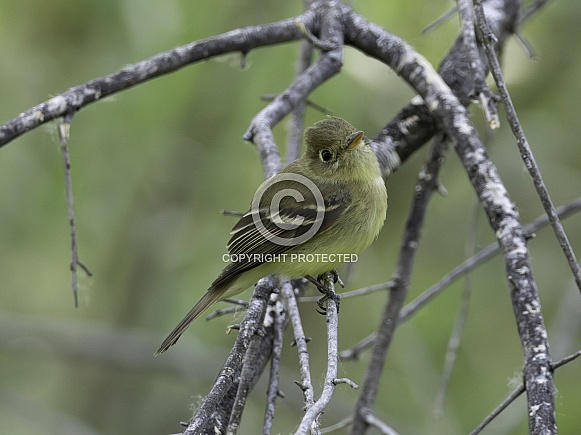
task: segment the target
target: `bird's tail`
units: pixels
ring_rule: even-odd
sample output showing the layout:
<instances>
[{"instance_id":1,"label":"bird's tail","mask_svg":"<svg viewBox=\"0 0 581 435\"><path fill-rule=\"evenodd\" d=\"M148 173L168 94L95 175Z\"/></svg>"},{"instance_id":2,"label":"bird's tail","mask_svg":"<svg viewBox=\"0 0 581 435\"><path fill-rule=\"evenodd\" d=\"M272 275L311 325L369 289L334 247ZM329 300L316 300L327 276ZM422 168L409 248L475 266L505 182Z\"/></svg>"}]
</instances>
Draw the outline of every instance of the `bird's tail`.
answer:
<instances>
[{"instance_id":1,"label":"bird's tail","mask_svg":"<svg viewBox=\"0 0 581 435\"><path fill-rule=\"evenodd\" d=\"M219 289L213 286L202 296L202 297L167 337L153 356L157 356L163 353L176 343L182 334L188 327L191 323L207 310L214 303L223 298L223 292Z\"/></svg>"}]
</instances>

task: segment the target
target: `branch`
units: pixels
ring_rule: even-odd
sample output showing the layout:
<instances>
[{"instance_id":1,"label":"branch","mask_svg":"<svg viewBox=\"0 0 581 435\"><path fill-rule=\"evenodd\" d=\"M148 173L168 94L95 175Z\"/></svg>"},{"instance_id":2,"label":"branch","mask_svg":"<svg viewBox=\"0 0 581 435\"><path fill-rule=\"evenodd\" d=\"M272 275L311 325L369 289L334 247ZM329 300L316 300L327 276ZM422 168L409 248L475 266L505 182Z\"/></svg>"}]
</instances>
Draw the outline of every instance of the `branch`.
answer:
<instances>
[{"instance_id":1,"label":"branch","mask_svg":"<svg viewBox=\"0 0 581 435\"><path fill-rule=\"evenodd\" d=\"M98 100L160 76L176 71L188 65L217 56L233 52L246 53L255 48L301 39L303 36L296 24L297 19L313 31L317 30L316 24L317 8L312 8L300 16L265 25L247 27L195 42L161 53L108 75L71 88L65 92L22 113L0 127L0 147L21 135L49 121L78 111L85 106Z\"/></svg>"},{"instance_id":2,"label":"branch","mask_svg":"<svg viewBox=\"0 0 581 435\"><path fill-rule=\"evenodd\" d=\"M410 104L402 109L374 138L373 146L383 169L388 176L389 162L394 160L391 154L392 149L397 154L400 162L404 162L416 151L434 136L437 130L434 118L426 106L425 102L420 99L414 99ZM470 57L470 50L463 44L462 36L459 36L448 53L441 62L439 69L440 75L462 103L469 104L479 92L472 75L464 73L470 69L462 68ZM491 25L498 40L498 47L502 46L507 38L512 35L520 3L518 0L502 0L497 2L493 1L487 1L484 7L491 12L486 14L495 20ZM365 48L369 45L359 37L366 32L364 28L367 22L361 23L356 13L352 18L354 26L346 25L346 43L350 44L371 55ZM483 49L479 47L479 56L485 76L488 71L488 63ZM380 53L374 57L381 61L383 55ZM383 30L376 26L377 30ZM386 64L391 65L390 60ZM398 42L394 41L397 47Z\"/></svg>"},{"instance_id":3,"label":"branch","mask_svg":"<svg viewBox=\"0 0 581 435\"><path fill-rule=\"evenodd\" d=\"M522 394L525 390L524 384L521 384L515 388L504 401L495 408L474 430L470 432L470 435L477 435L495 418L505 409L517 398ZM555 370L568 363L571 362L581 356L581 350L560 360L552 365L552 369Z\"/></svg>"},{"instance_id":4,"label":"branch","mask_svg":"<svg viewBox=\"0 0 581 435\"><path fill-rule=\"evenodd\" d=\"M215 383L186 429L183 435L192 435L202 433L214 433L215 429L223 431L226 427L230 419L232 405L237 392L240 374L242 370L246 352L256 332L263 323L267 302L271 293L275 288L272 282L272 277L267 277L258 282L248 307L248 311L242 323L234 345Z\"/></svg>"},{"instance_id":5,"label":"branch","mask_svg":"<svg viewBox=\"0 0 581 435\"><path fill-rule=\"evenodd\" d=\"M443 81L435 72L429 63L404 42L351 11L351 22L346 27L348 33L353 35L351 40L358 48L387 64L399 74L419 93L438 125L454 142L458 153L498 239L504 255L506 273L525 360L525 377L527 384L530 430L556 432L554 400L555 389L550 369L551 359L546 330L541 312L541 307L526 245L526 236L520 223L516 207L508 195L495 166L489 159L485 148L477 136L466 110ZM371 394L357 404L358 413L370 412L368 400L375 395ZM357 414L353 433L362 433L362 414ZM503 2L488 2L493 7L501 8ZM379 340L377 347L384 345L384 340ZM507 8L512 3L506 2ZM509 13L501 10L496 12Z\"/></svg>"},{"instance_id":6,"label":"branch","mask_svg":"<svg viewBox=\"0 0 581 435\"><path fill-rule=\"evenodd\" d=\"M302 133L304 129L304 119L307 103L306 98L297 103L293 112L292 113L291 124L287 139L287 145L286 164L289 164L298 158L300 153L300 146L302 138ZM303 73L311 65L313 54L313 46L309 41L305 40L301 44L297 66L297 76Z\"/></svg>"},{"instance_id":7,"label":"branch","mask_svg":"<svg viewBox=\"0 0 581 435\"><path fill-rule=\"evenodd\" d=\"M529 144L515 109L502 73L495 49L496 38L488 25L482 4L482 0L475 0L474 6L476 14L478 34L488 57L491 68L491 73L500 92L510 126L514 135L522 158L528 170L543 207L548 216L555 235L564 253L579 290L581 292L581 268L578 263L574 252L556 212Z\"/></svg>"},{"instance_id":8,"label":"branch","mask_svg":"<svg viewBox=\"0 0 581 435\"><path fill-rule=\"evenodd\" d=\"M300 382L295 381L302 391L304 396L305 405L308 409L315 402L314 395L314 391L311 380L309 364L309 356L307 348L307 338L304 333L296 300L293 287L289 281L284 280L281 287L281 292L287 306L290 320L294 333L294 343L297 347L299 362L299 369L301 378Z\"/></svg>"},{"instance_id":9,"label":"branch","mask_svg":"<svg viewBox=\"0 0 581 435\"><path fill-rule=\"evenodd\" d=\"M73 197L71 170L71 163L69 149L68 145L70 136L70 128L73 115L69 113L63 120L58 129L64 166L65 189L67 198L68 215L68 219L70 231L71 245L71 256L70 267L74 306L78 308L78 294L77 267L82 268L89 277L93 275L85 264L81 262L78 255Z\"/></svg>"},{"instance_id":10,"label":"branch","mask_svg":"<svg viewBox=\"0 0 581 435\"><path fill-rule=\"evenodd\" d=\"M282 395L278 387L279 381L280 363L283 345L284 333L288 319L286 315L286 311L278 298L272 311L274 334L274 339L272 349L271 367L267 393L267 401L264 421L263 426L263 434L266 435L272 433L272 426L275 412L276 398Z\"/></svg>"},{"instance_id":11,"label":"branch","mask_svg":"<svg viewBox=\"0 0 581 435\"><path fill-rule=\"evenodd\" d=\"M415 190L414 200L408 217L395 272L392 280L394 284L391 290L389 299L384 311L367 371L365 375L363 386L356 405L354 420L351 433L356 434L363 433L369 424L369 418L373 414L372 410L388 350L392 341L401 308L407 295L409 285L422 227L424 223L428 204L434 191L437 187L437 181L442 158L444 146L443 140L436 140L433 144L429 159L420 174Z\"/></svg>"},{"instance_id":12,"label":"branch","mask_svg":"<svg viewBox=\"0 0 581 435\"><path fill-rule=\"evenodd\" d=\"M296 432L297 435L310 433L312 428L318 428L318 418L326 408L330 402L335 387L338 382L337 377L338 355L338 307L335 299L331 297L327 301L326 311L327 317L327 331L328 345L327 350L328 354L327 363L327 370L322 393L319 399L306 408L306 412ZM324 284L327 289L330 293L334 294L334 285L329 273L327 275Z\"/></svg>"},{"instance_id":13,"label":"branch","mask_svg":"<svg viewBox=\"0 0 581 435\"><path fill-rule=\"evenodd\" d=\"M451 285L456 280L469 273L477 267L483 264L501 251L500 245L496 242L483 248L477 253L460 264L443 277L437 282L401 309L398 322L401 323L408 320ZM374 345L377 334L375 331L354 347L341 352L339 357L343 360L356 359L360 353ZM580 211L581 211L581 197L574 200L558 208L557 213L562 220ZM342 298L351 297L371 293L389 288L393 283L388 282L341 294ZM534 237L534 233L549 224L548 216L543 214L527 225L524 229L528 237ZM299 301L314 301L314 298L302 297Z\"/></svg>"},{"instance_id":14,"label":"branch","mask_svg":"<svg viewBox=\"0 0 581 435\"><path fill-rule=\"evenodd\" d=\"M501 248L499 244L495 242L482 249L476 254L459 265L447 274L439 281L403 308L401 312L399 321L402 322L409 319L434 298L459 278L470 272L476 267L487 261L500 252ZM560 219L564 219L581 210L581 198L577 198L569 203L562 206L557 209L557 213ZM548 215L544 214L534 220L523 229L529 238L538 230L549 224Z\"/></svg>"},{"instance_id":15,"label":"branch","mask_svg":"<svg viewBox=\"0 0 581 435\"><path fill-rule=\"evenodd\" d=\"M315 89L331 77L339 72L342 65L342 33L341 24L335 16L338 5L337 1L329 1L323 13L322 33L333 48L328 51L322 52L316 63L311 66L298 76L292 84L254 117L249 127L244 135L244 139L251 141L257 146L263 166L263 170L266 178L270 178L281 169L280 158L273 135L272 128L302 102Z\"/></svg>"}]
</instances>

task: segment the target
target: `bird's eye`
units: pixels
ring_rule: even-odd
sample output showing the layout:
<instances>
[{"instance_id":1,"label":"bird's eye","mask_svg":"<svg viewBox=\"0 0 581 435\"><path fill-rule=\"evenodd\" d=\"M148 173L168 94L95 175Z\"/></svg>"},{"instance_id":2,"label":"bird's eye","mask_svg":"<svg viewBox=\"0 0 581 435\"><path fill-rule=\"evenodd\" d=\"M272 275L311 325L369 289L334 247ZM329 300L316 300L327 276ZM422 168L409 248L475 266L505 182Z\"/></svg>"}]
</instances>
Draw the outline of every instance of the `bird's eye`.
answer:
<instances>
[{"instance_id":1,"label":"bird's eye","mask_svg":"<svg viewBox=\"0 0 581 435\"><path fill-rule=\"evenodd\" d=\"M329 150L325 149L320 152L320 157L323 162L327 162L331 160L332 158L332 154Z\"/></svg>"}]
</instances>

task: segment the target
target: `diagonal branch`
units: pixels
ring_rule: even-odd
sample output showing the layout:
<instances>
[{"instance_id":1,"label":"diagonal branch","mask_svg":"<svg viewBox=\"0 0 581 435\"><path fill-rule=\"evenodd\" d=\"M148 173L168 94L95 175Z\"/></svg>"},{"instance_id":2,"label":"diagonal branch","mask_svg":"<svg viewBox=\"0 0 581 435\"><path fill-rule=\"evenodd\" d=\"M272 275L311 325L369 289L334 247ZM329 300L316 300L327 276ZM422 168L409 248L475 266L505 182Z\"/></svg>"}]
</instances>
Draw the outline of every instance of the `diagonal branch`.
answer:
<instances>
[{"instance_id":1,"label":"diagonal branch","mask_svg":"<svg viewBox=\"0 0 581 435\"><path fill-rule=\"evenodd\" d=\"M522 227L516 207L508 195L495 166L489 159L485 148L478 137L466 110L428 62L403 41L365 19L354 12L350 12L351 22L345 26L353 44L370 55L389 65L419 93L440 128L455 142L457 151L502 248L507 278L519 334L525 358L525 382L528 394L529 424L532 432L554 433L556 429L554 396L555 390L551 369L551 357L537 288L533 275L526 243L526 235ZM358 405L358 412L369 412L369 408ZM500 2L490 2L495 6ZM368 32L361 32L364 27ZM363 417L359 414L356 419Z\"/></svg>"},{"instance_id":2,"label":"diagonal branch","mask_svg":"<svg viewBox=\"0 0 581 435\"><path fill-rule=\"evenodd\" d=\"M271 282L271 276L260 280L255 289L249 305L247 314L242 323L233 348L211 390L205 398L202 404L184 432L184 435L192 435L202 433L214 433L219 428L222 432L226 427L230 419L231 408L238 388L239 377L243 367L244 356L255 334L263 323L267 303L270 294L274 289Z\"/></svg>"},{"instance_id":3,"label":"diagonal branch","mask_svg":"<svg viewBox=\"0 0 581 435\"><path fill-rule=\"evenodd\" d=\"M401 323L410 319L419 311L451 285L455 281L473 270L480 265L492 258L501 251L500 245L496 242L483 248L477 253L463 262L453 269L428 289L423 292L401 309L398 322ZM377 335L375 331L354 347L341 352L339 357L343 360L355 359L364 351L373 345ZM557 208L557 213L562 220L581 210L581 197ZM342 299L361 295L387 289L392 286L391 281L342 294ZM547 215L543 214L524 227L527 236L532 238L536 231L549 224ZM302 297L300 301L315 301L315 298Z\"/></svg>"},{"instance_id":4,"label":"diagonal branch","mask_svg":"<svg viewBox=\"0 0 581 435\"><path fill-rule=\"evenodd\" d=\"M274 139L272 128L301 103L316 88L340 71L342 65L343 39L342 24L336 15L338 6L337 1L329 1L323 13L321 32L331 49L322 52L316 62L299 75L291 85L284 92L280 94L265 108L254 117L249 127L244 135L244 139L254 142L260 153L265 178L269 178L281 169L280 158Z\"/></svg>"},{"instance_id":5,"label":"diagonal branch","mask_svg":"<svg viewBox=\"0 0 581 435\"><path fill-rule=\"evenodd\" d=\"M407 295L416 253L428 205L433 192L437 188L438 176L445 146L442 138L437 138L434 143L429 160L423 168L416 186L413 204L408 217L395 272L392 280L394 284L391 288L389 300L385 307L368 368L366 372L362 389L357 402L351 434L361 434L367 429L369 417L373 415L372 409L377 393L380 378L384 367L388 349L392 341L400 311Z\"/></svg>"},{"instance_id":6,"label":"diagonal branch","mask_svg":"<svg viewBox=\"0 0 581 435\"><path fill-rule=\"evenodd\" d=\"M49 121L77 111L89 104L152 79L178 70L188 65L217 56L233 52L240 52L244 54L255 48L302 39L303 36L296 24L298 19L313 32L317 31L317 19L318 9L313 7L300 16L265 25L253 26L238 29L216 36L191 43L156 55L108 75L71 88L62 94L54 97L20 114L0 127L0 147L24 133L33 129Z\"/></svg>"},{"instance_id":7,"label":"diagonal branch","mask_svg":"<svg viewBox=\"0 0 581 435\"><path fill-rule=\"evenodd\" d=\"M475 0L474 6L476 14L478 34L489 60L492 75L500 92L510 126L514 135L522 158L531 176L533 183L544 209L547 214L556 237L564 253L578 288L581 292L581 268L558 216L535 159L515 109L506 84L495 49L495 37L491 31L486 18L481 0Z\"/></svg>"}]
</instances>

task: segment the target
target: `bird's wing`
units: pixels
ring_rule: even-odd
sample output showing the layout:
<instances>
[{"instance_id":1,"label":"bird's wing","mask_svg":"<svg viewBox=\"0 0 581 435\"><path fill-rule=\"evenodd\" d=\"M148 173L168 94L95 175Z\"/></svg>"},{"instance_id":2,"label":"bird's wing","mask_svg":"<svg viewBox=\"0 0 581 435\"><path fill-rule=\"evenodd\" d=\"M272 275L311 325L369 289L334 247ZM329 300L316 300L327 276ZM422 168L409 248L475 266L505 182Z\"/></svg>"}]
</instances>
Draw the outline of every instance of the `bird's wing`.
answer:
<instances>
[{"instance_id":1,"label":"bird's wing","mask_svg":"<svg viewBox=\"0 0 581 435\"><path fill-rule=\"evenodd\" d=\"M275 255L284 253L296 246L301 245L317 235L331 228L350 205L351 199L347 192L340 190L324 199L324 205L323 210L317 208L316 204L310 204L301 207L301 203L293 202L292 206L288 201L282 200L277 212L273 214L270 207L261 207L256 210L251 209L236 223L231 232L232 236L227 246L230 256L244 259L244 261L233 262L227 266L212 285L217 285L259 265L263 263L266 255ZM319 227L315 232L309 233L314 224Z\"/></svg>"}]
</instances>

